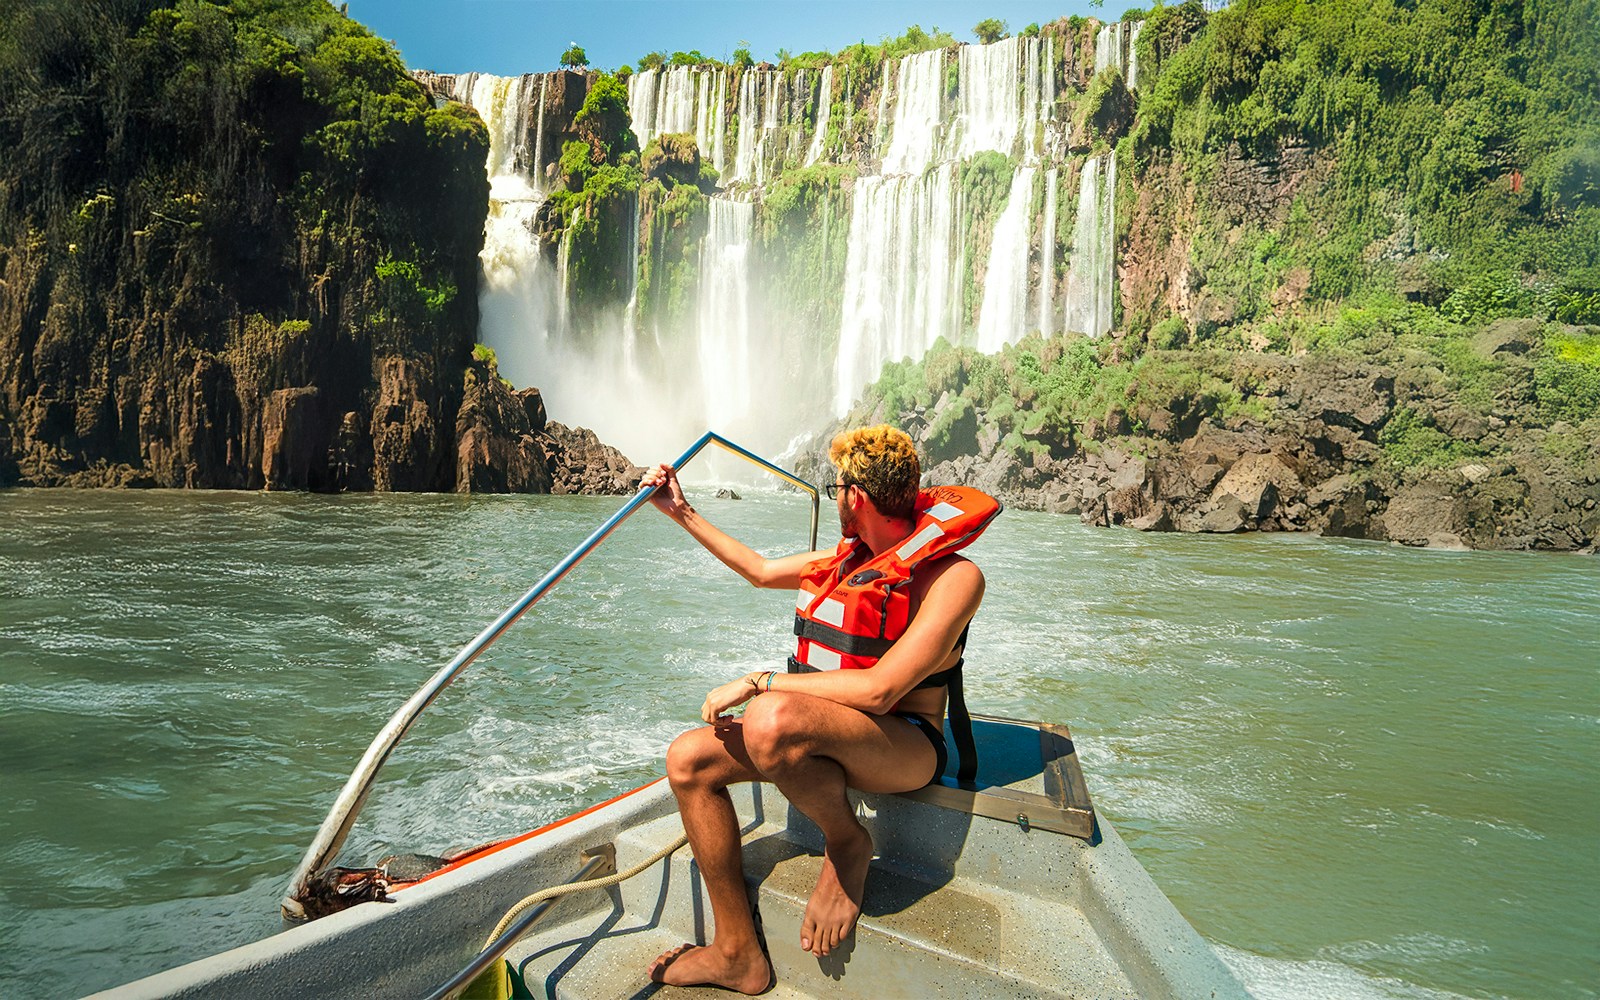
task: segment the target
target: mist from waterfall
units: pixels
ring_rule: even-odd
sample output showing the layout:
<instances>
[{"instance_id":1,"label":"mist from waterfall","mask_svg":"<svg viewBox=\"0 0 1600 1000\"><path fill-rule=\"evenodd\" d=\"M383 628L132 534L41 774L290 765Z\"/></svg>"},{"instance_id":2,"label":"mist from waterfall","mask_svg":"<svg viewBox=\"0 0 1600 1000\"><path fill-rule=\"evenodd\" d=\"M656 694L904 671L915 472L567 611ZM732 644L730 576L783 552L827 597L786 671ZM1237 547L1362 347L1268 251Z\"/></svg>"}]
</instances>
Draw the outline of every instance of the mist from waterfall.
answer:
<instances>
[{"instance_id":1,"label":"mist from waterfall","mask_svg":"<svg viewBox=\"0 0 1600 1000\"><path fill-rule=\"evenodd\" d=\"M479 340L496 351L501 374L518 386L538 386L552 417L568 425L589 427L629 454L660 455L690 438L692 432L667 420L636 420L636 406L646 393L658 393L666 410L697 402L694 396L649 376L660 350L636 329L627 310L605 320L601 329L573 330L566 284L571 250L571 230L564 232L553 268L539 246L534 221L545 197L535 179L538 141L529 148L526 123L541 122L547 76L500 77L473 74L456 78L455 96L475 108L488 126L490 201L481 260ZM636 249L638 216L632 212Z\"/></svg>"}]
</instances>

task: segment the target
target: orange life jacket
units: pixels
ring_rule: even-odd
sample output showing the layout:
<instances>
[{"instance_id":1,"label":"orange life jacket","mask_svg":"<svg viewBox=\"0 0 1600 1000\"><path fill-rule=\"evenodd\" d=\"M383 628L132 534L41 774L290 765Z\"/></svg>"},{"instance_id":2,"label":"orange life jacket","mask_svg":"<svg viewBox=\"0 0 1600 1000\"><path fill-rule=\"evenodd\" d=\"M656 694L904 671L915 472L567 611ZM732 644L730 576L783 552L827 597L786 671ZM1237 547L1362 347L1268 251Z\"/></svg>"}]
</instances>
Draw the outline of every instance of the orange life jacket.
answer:
<instances>
[{"instance_id":1,"label":"orange life jacket","mask_svg":"<svg viewBox=\"0 0 1600 1000\"><path fill-rule=\"evenodd\" d=\"M791 673L824 669L864 669L872 667L904 633L910 618L909 582L919 564L957 551L974 541L1003 509L998 500L980 491L966 487L942 486L921 490L914 507L914 530L900 545L874 557L859 539L842 539L833 556L811 563L801 573L794 629L799 641L788 665ZM976 758L961 688L960 661L953 667L929 676L918 687L949 686L951 724L961 757L959 780L969 783L976 774Z\"/></svg>"}]
</instances>

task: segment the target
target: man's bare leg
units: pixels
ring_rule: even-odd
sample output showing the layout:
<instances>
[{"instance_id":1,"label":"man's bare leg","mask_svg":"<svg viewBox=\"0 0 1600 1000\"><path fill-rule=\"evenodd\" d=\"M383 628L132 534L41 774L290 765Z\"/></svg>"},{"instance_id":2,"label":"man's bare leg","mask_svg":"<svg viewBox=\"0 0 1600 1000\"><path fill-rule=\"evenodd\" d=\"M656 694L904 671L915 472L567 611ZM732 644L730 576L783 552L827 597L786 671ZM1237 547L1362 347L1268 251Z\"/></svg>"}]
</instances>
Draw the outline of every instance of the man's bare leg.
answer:
<instances>
[{"instance_id":1,"label":"man's bare leg","mask_svg":"<svg viewBox=\"0 0 1600 1000\"><path fill-rule=\"evenodd\" d=\"M802 922L800 947L819 957L831 953L852 931L859 916L873 848L870 834L856 819L846 794L847 786L869 791L902 791L922 785L935 764L935 754L928 741L902 720L884 720L825 700L794 693L781 693L757 698L747 710L744 721L747 753L764 777L774 782L790 801L817 824L825 839L824 862Z\"/></svg>"},{"instance_id":2,"label":"man's bare leg","mask_svg":"<svg viewBox=\"0 0 1600 1000\"><path fill-rule=\"evenodd\" d=\"M764 991L771 982L771 967L759 944L745 889L737 814L727 790L729 784L760 779L747 757L738 723L724 727L694 730L679 737L668 751L668 774L691 846L705 884L713 916L713 940L705 947L686 944L662 954L648 967L651 980L673 985L713 984L751 995Z\"/></svg>"}]
</instances>

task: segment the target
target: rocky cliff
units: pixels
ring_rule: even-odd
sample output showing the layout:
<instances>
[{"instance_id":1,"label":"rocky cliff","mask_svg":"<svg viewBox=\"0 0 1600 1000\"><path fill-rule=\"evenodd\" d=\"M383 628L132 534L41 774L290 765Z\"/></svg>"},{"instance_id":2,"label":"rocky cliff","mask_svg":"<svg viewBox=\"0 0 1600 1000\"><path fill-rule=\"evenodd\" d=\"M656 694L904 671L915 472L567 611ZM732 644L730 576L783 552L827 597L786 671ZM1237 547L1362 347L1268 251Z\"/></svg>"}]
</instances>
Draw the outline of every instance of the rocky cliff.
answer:
<instances>
[{"instance_id":1,"label":"rocky cliff","mask_svg":"<svg viewBox=\"0 0 1600 1000\"><path fill-rule=\"evenodd\" d=\"M498 451L519 447L516 426L482 419L469 365L478 325L477 286L487 200L487 132L468 107L430 100L389 47L321 0L250 6L37 3L19 4L0 45L0 278L0 485L137 486L318 490L617 489L608 472L627 464L578 433L544 434L539 473L486 479L476 465L458 480L459 453L485 447L485 427L505 431ZM569 471L592 457L595 470Z\"/></svg>"},{"instance_id":2,"label":"rocky cliff","mask_svg":"<svg viewBox=\"0 0 1600 1000\"><path fill-rule=\"evenodd\" d=\"M459 492L623 495L635 492L645 469L633 464L614 448L599 441L594 432L549 421L538 388L515 389L500 377L493 353L479 347L467 372L465 396L456 423L456 487Z\"/></svg>"},{"instance_id":3,"label":"rocky cliff","mask_svg":"<svg viewBox=\"0 0 1600 1000\"><path fill-rule=\"evenodd\" d=\"M474 292L487 186L481 167L488 143L481 123L462 107L433 108L388 47L323 2L263 7L24 4L4 37L0 99L0 299L0 476L6 483L293 489L451 489L453 429L478 318Z\"/></svg>"}]
</instances>

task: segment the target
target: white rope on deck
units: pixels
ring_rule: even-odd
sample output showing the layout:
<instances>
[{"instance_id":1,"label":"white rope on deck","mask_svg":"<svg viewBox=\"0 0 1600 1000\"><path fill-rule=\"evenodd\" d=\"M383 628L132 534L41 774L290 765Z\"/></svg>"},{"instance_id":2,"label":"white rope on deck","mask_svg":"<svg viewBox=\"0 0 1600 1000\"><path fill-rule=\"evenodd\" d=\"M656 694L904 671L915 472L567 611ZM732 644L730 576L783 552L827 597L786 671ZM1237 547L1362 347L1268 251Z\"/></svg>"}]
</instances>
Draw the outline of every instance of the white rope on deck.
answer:
<instances>
[{"instance_id":1,"label":"white rope on deck","mask_svg":"<svg viewBox=\"0 0 1600 1000\"><path fill-rule=\"evenodd\" d=\"M532 893L515 904L501 919L484 943L483 949L487 949L499 939L524 911L547 900L586 890L610 888L634 877L651 867L687 843L688 838L685 833L645 860L626 871L598 878L554 886Z\"/></svg>"}]
</instances>

